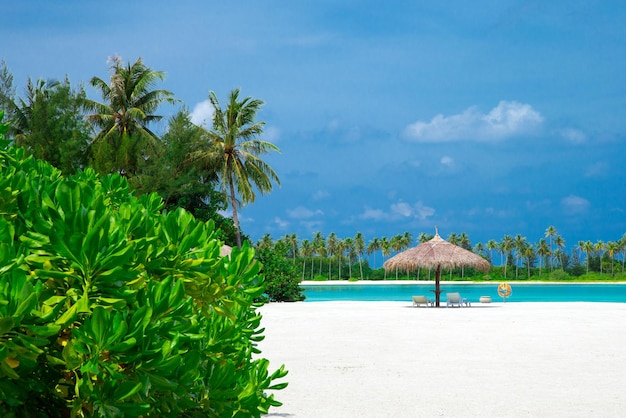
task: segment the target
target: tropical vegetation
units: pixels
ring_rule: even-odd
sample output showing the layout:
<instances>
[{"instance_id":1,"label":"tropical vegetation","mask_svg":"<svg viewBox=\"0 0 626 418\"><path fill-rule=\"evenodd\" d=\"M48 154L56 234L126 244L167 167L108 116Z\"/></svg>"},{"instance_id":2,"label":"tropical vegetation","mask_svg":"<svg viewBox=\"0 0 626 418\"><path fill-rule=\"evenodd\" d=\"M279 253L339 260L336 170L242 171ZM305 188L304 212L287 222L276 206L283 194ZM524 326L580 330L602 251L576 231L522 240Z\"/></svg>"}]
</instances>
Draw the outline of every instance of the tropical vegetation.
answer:
<instances>
[{"instance_id":1,"label":"tropical vegetation","mask_svg":"<svg viewBox=\"0 0 626 418\"><path fill-rule=\"evenodd\" d=\"M499 241L493 240L473 245L467 233L451 233L446 237L447 241L479 254L493 265L488 274L479 273L470 268L448 271L448 280L626 280L626 233L616 241L603 242L579 241L570 253L565 250L565 240L553 225L545 230L545 237L533 244L519 234L514 236L506 235ZM374 237L367 241L359 231L352 237L340 238L333 231L325 238L321 232L316 232L310 238L298 239L296 234L288 234L274 241L269 234L257 242L256 247L267 247L282 242L288 249L287 257L293 260L301 280L339 280L429 279L432 272L425 270L410 273L399 271L386 272L382 266L383 262L390 257L413 246L430 239L434 236L421 232L414 242L409 231L390 237Z\"/></svg>"},{"instance_id":2,"label":"tropical vegetation","mask_svg":"<svg viewBox=\"0 0 626 418\"><path fill-rule=\"evenodd\" d=\"M10 145L1 138L8 128L0 124L0 415L5 416L74 416L163 416L258 417L279 404L271 392L287 385L276 381L286 376L284 366L270 372L268 360L261 358L256 344L263 338L258 307L266 286L260 263L254 259L254 250L246 243L226 257L219 255L223 242L216 237L213 221L200 221L182 208L164 212L164 201L155 193L134 197L127 180L118 173L101 177L91 168L66 176L51 165L27 155L26 149Z\"/></svg>"}]
</instances>

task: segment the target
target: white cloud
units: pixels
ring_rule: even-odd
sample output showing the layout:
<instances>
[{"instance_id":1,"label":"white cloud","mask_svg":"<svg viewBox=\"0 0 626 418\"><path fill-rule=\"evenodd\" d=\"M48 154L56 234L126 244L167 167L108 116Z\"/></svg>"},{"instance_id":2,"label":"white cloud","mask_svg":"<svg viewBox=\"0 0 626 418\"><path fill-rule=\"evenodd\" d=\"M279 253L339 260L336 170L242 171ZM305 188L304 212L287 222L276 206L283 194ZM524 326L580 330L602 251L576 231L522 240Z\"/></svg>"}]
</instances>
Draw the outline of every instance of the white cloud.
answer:
<instances>
[{"instance_id":1,"label":"white cloud","mask_svg":"<svg viewBox=\"0 0 626 418\"><path fill-rule=\"evenodd\" d=\"M528 104L524 104L513 101L502 101L486 115L482 113L475 107L471 107L459 114L448 116L439 114L428 122L418 121L405 128L405 135L408 139L420 142L482 141L489 141L500 140L524 134L529 134L537 130L543 124L543 117Z\"/></svg>"},{"instance_id":2,"label":"white cloud","mask_svg":"<svg viewBox=\"0 0 626 418\"><path fill-rule=\"evenodd\" d=\"M385 212L379 209L373 209L366 207L364 213L359 216L363 219L367 219L380 220L386 217Z\"/></svg>"},{"instance_id":3,"label":"white cloud","mask_svg":"<svg viewBox=\"0 0 626 418\"><path fill-rule=\"evenodd\" d=\"M275 217L274 219L274 223L281 229L285 229L289 226L289 222L278 217Z\"/></svg>"},{"instance_id":4,"label":"white cloud","mask_svg":"<svg viewBox=\"0 0 626 418\"><path fill-rule=\"evenodd\" d=\"M441 164L446 166L450 167L454 165L454 161L451 157L447 156L443 156L440 161Z\"/></svg>"},{"instance_id":5,"label":"white cloud","mask_svg":"<svg viewBox=\"0 0 626 418\"><path fill-rule=\"evenodd\" d=\"M572 143L576 144L580 144L586 142L587 138L585 133L579 130L571 128L560 129L559 133L563 138Z\"/></svg>"},{"instance_id":6,"label":"white cloud","mask_svg":"<svg viewBox=\"0 0 626 418\"><path fill-rule=\"evenodd\" d=\"M299 219L310 218L315 216L325 214L321 210L317 209L318 210L311 210L302 206L295 207L297 208L287 210L288 217Z\"/></svg>"},{"instance_id":7,"label":"white cloud","mask_svg":"<svg viewBox=\"0 0 626 418\"><path fill-rule=\"evenodd\" d=\"M191 122L195 124L195 125L208 127L209 123L212 119L214 113L214 109L209 100L204 101L196 104L191 114Z\"/></svg>"},{"instance_id":8,"label":"white cloud","mask_svg":"<svg viewBox=\"0 0 626 418\"><path fill-rule=\"evenodd\" d=\"M590 205L589 201L581 197L574 195L570 195L560 200L564 210L568 214L578 214L586 212Z\"/></svg>"},{"instance_id":9,"label":"white cloud","mask_svg":"<svg viewBox=\"0 0 626 418\"><path fill-rule=\"evenodd\" d=\"M278 128L271 126L266 126L264 129L263 136L262 140L276 144L279 141L280 137L280 131Z\"/></svg>"},{"instance_id":10,"label":"white cloud","mask_svg":"<svg viewBox=\"0 0 626 418\"><path fill-rule=\"evenodd\" d=\"M421 201L411 204L399 200L398 202L391 204L388 211L366 207L364 212L359 217L362 219L394 221L402 220L408 218L423 220L435 214L435 209L427 206Z\"/></svg>"},{"instance_id":11,"label":"white cloud","mask_svg":"<svg viewBox=\"0 0 626 418\"><path fill-rule=\"evenodd\" d=\"M609 165L604 162L596 162L585 169L584 176L588 178L600 178L608 176L609 172Z\"/></svg>"},{"instance_id":12,"label":"white cloud","mask_svg":"<svg viewBox=\"0 0 626 418\"><path fill-rule=\"evenodd\" d=\"M317 190L312 196L314 200L321 200L330 197L330 193L328 191L324 190Z\"/></svg>"}]
</instances>

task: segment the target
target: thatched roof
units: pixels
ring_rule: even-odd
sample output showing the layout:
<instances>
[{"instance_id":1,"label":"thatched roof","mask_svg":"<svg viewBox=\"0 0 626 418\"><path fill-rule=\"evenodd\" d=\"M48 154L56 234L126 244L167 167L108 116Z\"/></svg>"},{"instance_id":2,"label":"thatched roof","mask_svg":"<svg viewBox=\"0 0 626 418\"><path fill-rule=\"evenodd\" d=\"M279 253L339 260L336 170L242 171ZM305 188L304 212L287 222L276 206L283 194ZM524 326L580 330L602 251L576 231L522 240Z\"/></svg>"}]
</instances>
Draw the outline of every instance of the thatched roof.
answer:
<instances>
[{"instance_id":1,"label":"thatched roof","mask_svg":"<svg viewBox=\"0 0 626 418\"><path fill-rule=\"evenodd\" d=\"M233 248L227 245L224 245L221 247L220 254L222 257L230 255Z\"/></svg>"},{"instance_id":2,"label":"thatched roof","mask_svg":"<svg viewBox=\"0 0 626 418\"><path fill-rule=\"evenodd\" d=\"M450 243L444 240L436 233L434 238L417 246L400 253L391 258L384 263L384 267L387 271L392 270L413 271L419 268L430 268L435 269L439 267L443 269L466 267L472 267L480 271L487 272L490 267L490 263L478 255L472 252Z\"/></svg>"}]
</instances>

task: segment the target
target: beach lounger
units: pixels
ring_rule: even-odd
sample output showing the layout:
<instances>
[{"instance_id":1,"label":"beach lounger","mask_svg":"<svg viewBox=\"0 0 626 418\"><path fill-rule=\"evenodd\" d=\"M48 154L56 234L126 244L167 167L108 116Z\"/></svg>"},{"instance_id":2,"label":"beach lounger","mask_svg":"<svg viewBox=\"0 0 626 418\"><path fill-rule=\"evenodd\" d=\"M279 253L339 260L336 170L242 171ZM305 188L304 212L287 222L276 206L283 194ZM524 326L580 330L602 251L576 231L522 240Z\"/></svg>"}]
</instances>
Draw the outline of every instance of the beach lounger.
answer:
<instances>
[{"instance_id":1,"label":"beach lounger","mask_svg":"<svg viewBox=\"0 0 626 418\"><path fill-rule=\"evenodd\" d=\"M463 305L468 306L472 306L467 298L462 298L458 292L453 292L451 293L446 293L447 300L446 307L455 306L462 307Z\"/></svg>"},{"instance_id":2,"label":"beach lounger","mask_svg":"<svg viewBox=\"0 0 626 418\"><path fill-rule=\"evenodd\" d=\"M427 306L434 306L434 302L424 296L414 296L412 297L413 301L413 307L418 307L422 305L423 304Z\"/></svg>"}]
</instances>

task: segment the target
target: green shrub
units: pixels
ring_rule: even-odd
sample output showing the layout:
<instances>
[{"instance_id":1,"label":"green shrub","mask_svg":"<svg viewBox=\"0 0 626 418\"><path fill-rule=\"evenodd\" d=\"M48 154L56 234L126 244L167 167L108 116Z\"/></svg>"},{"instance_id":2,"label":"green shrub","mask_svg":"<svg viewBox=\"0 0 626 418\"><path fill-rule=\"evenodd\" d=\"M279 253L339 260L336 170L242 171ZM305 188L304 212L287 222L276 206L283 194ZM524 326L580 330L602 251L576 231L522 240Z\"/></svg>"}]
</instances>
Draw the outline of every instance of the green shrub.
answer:
<instances>
[{"instance_id":1,"label":"green shrub","mask_svg":"<svg viewBox=\"0 0 626 418\"><path fill-rule=\"evenodd\" d=\"M262 263L262 272L266 280L266 291L265 293L270 301L291 302L304 300L303 290L300 286L300 281L293 260L287 257L288 247L286 243L282 241L278 241L273 247L260 246L257 250L257 259Z\"/></svg>"},{"instance_id":2,"label":"green shrub","mask_svg":"<svg viewBox=\"0 0 626 418\"><path fill-rule=\"evenodd\" d=\"M328 281L328 278L326 276L322 275L315 275L313 279L313 281Z\"/></svg>"},{"instance_id":3,"label":"green shrub","mask_svg":"<svg viewBox=\"0 0 626 418\"><path fill-rule=\"evenodd\" d=\"M169 416L256 417L281 404L267 391L283 389L287 383L275 383L287 374L283 366L270 374L268 360L259 358L256 343L263 338L256 300L266 289L251 247L234 248L230 257L220 257L221 242L216 239L213 224L200 222L184 210L162 213L163 202L156 194L132 198L126 180L116 175L99 179L91 169L66 178L50 165L24 156L24 150L0 146L0 416Z\"/></svg>"},{"instance_id":4,"label":"green shrub","mask_svg":"<svg viewBox=\"0 0 626 418\"><path fill-rule=\"evenodd\" d=\"M550 274L549 276L550 280L555 281L559 281L568 280L570 277L566 272L560 269L556 270L553 270Z\"/></svg>"}]
</instances>

